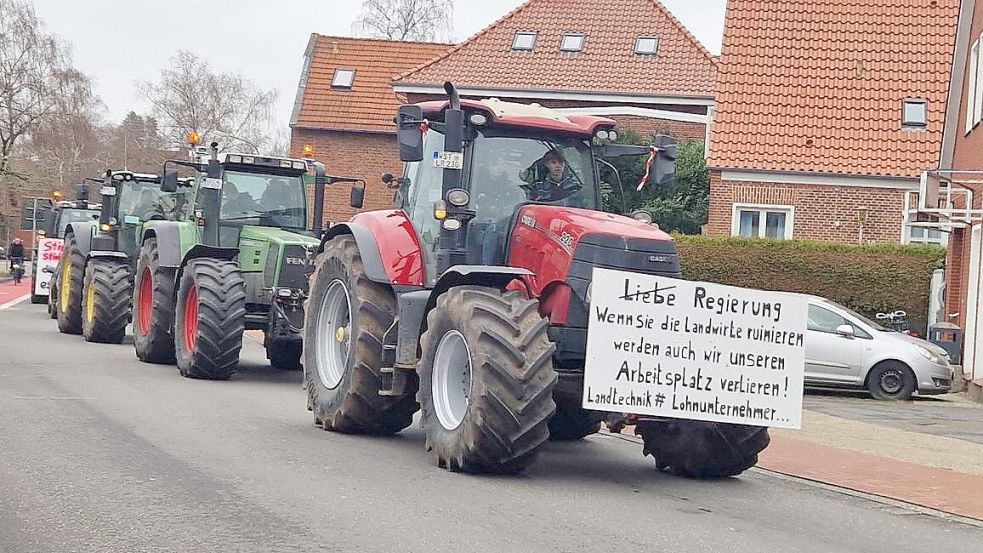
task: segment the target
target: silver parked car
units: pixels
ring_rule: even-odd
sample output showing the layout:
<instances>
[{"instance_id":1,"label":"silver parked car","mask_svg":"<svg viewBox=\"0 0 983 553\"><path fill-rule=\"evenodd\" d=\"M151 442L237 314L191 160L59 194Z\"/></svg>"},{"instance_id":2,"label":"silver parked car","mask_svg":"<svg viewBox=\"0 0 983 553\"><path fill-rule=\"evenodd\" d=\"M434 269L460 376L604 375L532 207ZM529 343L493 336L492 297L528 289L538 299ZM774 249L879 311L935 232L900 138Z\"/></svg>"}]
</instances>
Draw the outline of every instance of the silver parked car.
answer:
<instances>
[{"instance_id":1,"label":"silver parked car","mask_svg":"<svg viewBox=\"0 0 983 553\"><path fill-rule=\"evenodd\" d=\"M904 400L916 392L921 395L948 393L954 374L946 351L934 344L882 326L859 314L828 299L808 295L808 327L805 344L806 357L805 386L838 387L867 389L875 399Z\"/></svg>"}]
</instances>

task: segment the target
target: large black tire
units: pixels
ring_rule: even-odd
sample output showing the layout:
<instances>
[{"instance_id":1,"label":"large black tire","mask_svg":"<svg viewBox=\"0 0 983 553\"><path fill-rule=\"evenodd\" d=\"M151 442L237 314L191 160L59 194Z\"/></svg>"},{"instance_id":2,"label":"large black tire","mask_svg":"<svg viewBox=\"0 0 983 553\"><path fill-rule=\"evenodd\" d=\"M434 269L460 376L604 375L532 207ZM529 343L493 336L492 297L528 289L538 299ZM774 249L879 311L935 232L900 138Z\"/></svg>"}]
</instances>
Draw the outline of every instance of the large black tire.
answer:
<instances>
[{"instance_id":1,"label":"large black tire","mask_svg":"<svg viewBox=\"0 0 983 553\"><path fill-rule=\"evenodd\" d=\"M866 382L867 389L875 399L901 401L910 399L917 386L917 381L914 373L907 365L899 361L884 361L874 366L869 373Z\"/></svg>"},{"instance_id":2,"label":"large black tire","mask_svg":"<svg viewBox=\"0 0 983 553\"><path fill-rule=\"evenodd\" d=\"M185 377L218 380L227 380L232 376L239 361L245 327L245 283L237 262L205 258L191 259L185 267L179 284L175 322L175 354L180 373Z\"/></svg>"},{"instance_id":3,"label":"large black tire","mask_svg":"<svg viewBox=\"0 0 983 553\"><path fill-rule=\"evenodd\" d=\"M641 436L644 444L643 455L653 455L658 469L675 475L693 478L719 478L738 475L758 463L758 454L770 444L768 429L764 427L680 419L661 421L640 421L635 428L635 434Z\"/></svg>"},{"instance_id":4,"label":"large black tire","mask_svg":"<svg viewBox=\"0 0 983 553\"><path fill-rule=\"evenodd\" d=\"M84 339L89 342L119 344L125 336L129 315L130 289L129 271L126 261L114 258L97 258L89 261L86 267L83 289L83 323L82 334Z\"/></svg>"},{"instance_id":5,"label":"large black tire","mask_svg":"<svg viewBox=\"0 0 983 553\"><path fill-rule=\"evenodd\" d=\"M302 342L299 340L273 340L268 342L266 349L267 357L272 367L282 370L301 370Z\"/></svg>"},{"instance_id":6,"label":"large black tire","mask_svg":"<svg viewBox=\"0 0 983 553\"><path fill-rule=\"evenodd\" d=\"M63 254L55 277L60 279L59 286L59 300L56 305L57 311L57 323L60 332L70 334L82 334L82 292L84 281L85 259L79 248L73 233L68 233L65 238Z\"/></svg>"},{"instance_id":7,"label":"large black tire","mask_svg":"<svg viewBox=\"0 0 983 553\"><path fill-rule=\"evenodd\" d=\"M133 324L134 344L137 357L143 362L162 364L175 364L174 327L175 291L175 271L160 266L158 244L156 238L150 238L142 244L134 277L133 292Z\"/></svg>"},{"instance_id":8,"label":"large black tire","mask_svg":"<svg viewBox=\"0 0 983 553\"><path fill-rule=\"evenodd\" d=\"M47 310L50 319L57 319L57 310L56 306L58 298L56 280L55 276L53 275L50 281L49 288L49 295L47 299Z\"/></svg>"},{"instance_id":9,"label":"large black tire","mask_svg":"<svg viewBox=\"0 0 983 553\"><path fill-rule=\"evenodd\" d=\"M604 412L586 410L575 404L561 402L557 404L556 412L549 422L550 441L569 441L578 440L600 431L601 422L604 418Z\"/></svg>"},{"instance_id":10,"label":"large black tire","mask_svg":"<svg viewBox=\"0 0 983 553\"><path fill-rule=\"evenodd\" d=\"M383 396L379 394L383 386L383 336L393 323L396 312L396 301L390 288L367 280L356 243L350 235L341 235L329 241L317 260L317 267L310 280L310 294L305 311L303 353L308 404L314 415L314 423L324 429L340 432L388 435L397 433L411 424L414 414L419 408L415 398L415 380L405 393L398 396ZM328 345L338 331L321 312L329 298L328 289L341 290L342 284L347 295L348 331L341 341L349 344L347 357L336 359L335 370L328 367L331 350Z\"/></svg>"},{"instance_id":11,"label":"large black tire","mask_svg":"<svg viewBox=\"0 0 983 553\"><path fill-rule=\"evenodd\" d=\"M549 437L548 423L556 408L552 393L558 377L551 364L555 346L547 336L548 320L540 315L537 302L518 292L507 292L480 286L458 286L442 294L427 319L427 328L421 339L422 356L418 365L420 380L419 397L427 449L436 459L438 466L454 471L515 474L529 466ZM443 378L437 351L446 338L464 342L466 349L465 357L470 363L470 387L464 377L459 384L453 367L459 366L455 360ZM466 405L457 425L441 410L443 380L448 383L445 391L456 385L466 387Z\"/></svg>"}]
</instances>

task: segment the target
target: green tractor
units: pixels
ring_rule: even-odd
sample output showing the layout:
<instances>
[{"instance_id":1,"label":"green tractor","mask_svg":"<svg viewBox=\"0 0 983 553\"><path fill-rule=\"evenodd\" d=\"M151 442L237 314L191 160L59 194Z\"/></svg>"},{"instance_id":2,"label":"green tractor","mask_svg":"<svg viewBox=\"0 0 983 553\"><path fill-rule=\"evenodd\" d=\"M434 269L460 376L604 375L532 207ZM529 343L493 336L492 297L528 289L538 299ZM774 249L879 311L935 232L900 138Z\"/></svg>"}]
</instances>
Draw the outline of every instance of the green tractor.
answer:
<instances>
[{"instance_id":1,"label":"green tractor","mask_svg":"<svg viewBox=\"0 0 983 553\"><path fill-rule=\"evenodd\" d=\"M160 175L136 173L125 170L107 170L101 179L86 179L100 184L101 206L98 220L70 223L65 230L64 249L53 279L58 283L58 299L55 303L55 315L61 333L82 334L86 341L101 343L122 343L130 317L131 290L142 227L149 221L175 218L184 204L183 193L162 191Z\"/></svg>"},{"instance_id":2,"label":"green tractor","mask_svg":"<svg viewBox=\"0 0 983 553\"><path fill-rule=\"evenodd\" d=\"M219 155L216 142L207 149L195 147L190 161L169 160L164 164L163 189L170 192L183 189L188 201L187 210L174 220L151 222L144 227L140 240L134 292L134 341L137 357L147 363L176 363L183 377L224 380L232 377L239 360L244 330L263 330L267 357L274 368L301 370L303 307L322 228L324 183L356 180L327 178L322 164L307 160L232 153ZM315 171L314 228L309 228L307 187ZM177 167L191 168L194 177L180 183Z\"/></svg>"}]
</instances>

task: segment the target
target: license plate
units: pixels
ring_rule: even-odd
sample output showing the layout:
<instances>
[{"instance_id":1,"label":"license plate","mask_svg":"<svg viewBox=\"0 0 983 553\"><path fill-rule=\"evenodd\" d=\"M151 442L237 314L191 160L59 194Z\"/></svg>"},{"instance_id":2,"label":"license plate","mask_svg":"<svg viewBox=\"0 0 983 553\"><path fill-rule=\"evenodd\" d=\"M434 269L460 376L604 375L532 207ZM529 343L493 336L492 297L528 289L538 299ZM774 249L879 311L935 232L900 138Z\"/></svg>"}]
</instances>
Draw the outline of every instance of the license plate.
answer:
<instances>
[{"instance_id":1,"label":"license plate","mask_svg":"<svg viewBox=\"0 0 983 553\"><path fill-rule=\"evenodd\" d=\"M453 169L463 169L463 154L458 152L434 152L434 166L438 168Z\"/></svg>"}]
</instances>

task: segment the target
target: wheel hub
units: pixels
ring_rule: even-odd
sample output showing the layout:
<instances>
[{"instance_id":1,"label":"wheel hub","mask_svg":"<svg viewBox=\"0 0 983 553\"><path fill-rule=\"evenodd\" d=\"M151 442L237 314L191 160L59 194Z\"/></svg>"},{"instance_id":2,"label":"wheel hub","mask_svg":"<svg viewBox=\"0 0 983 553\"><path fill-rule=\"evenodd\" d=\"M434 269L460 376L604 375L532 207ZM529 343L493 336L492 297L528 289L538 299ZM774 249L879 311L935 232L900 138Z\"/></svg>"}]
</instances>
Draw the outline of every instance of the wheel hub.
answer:
<instances>
[{"instance_id":1,"label":"wheel hub","mask_svg":"<svg viewBox=\"0 0 983 553\"><path fill-rule=\"evenodd\" d=\"M903 386L903 376L897 371L892 370L884 373L881 377L881 386L884 391L888 393L895 393L901 390Z\"/></svg>"},{"instance_id":2,"label":"wheel hub","mask_svg":"<svg viewBox=\"0 0 983 553\"><path fill-rule=\"evenodd\" d=\"M471 354L466 339L458 330L452 330L445 333L438 344L433 363L432 391L433 407L439 422L446 430L453 430L459 426L467 414L472 384L472 367Z\"/></svg>"},{"instance_id":3,"label":"wheel hub","mask_svg":"<svg viewBox=\"0 0 983 553\"><path fill-rule=\"evenodd\" d=\"M320 306L317 320L316 335L321 338L317 341L315 358L318 375L322 384L329 389L335 389L341 382L347 369L350 352L351 324L351 306L347 286L340 280L334 280L329 285Z\"/></svg>"}]
</instances>

